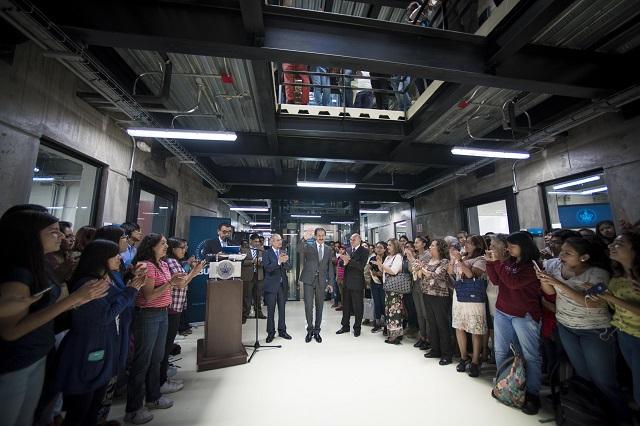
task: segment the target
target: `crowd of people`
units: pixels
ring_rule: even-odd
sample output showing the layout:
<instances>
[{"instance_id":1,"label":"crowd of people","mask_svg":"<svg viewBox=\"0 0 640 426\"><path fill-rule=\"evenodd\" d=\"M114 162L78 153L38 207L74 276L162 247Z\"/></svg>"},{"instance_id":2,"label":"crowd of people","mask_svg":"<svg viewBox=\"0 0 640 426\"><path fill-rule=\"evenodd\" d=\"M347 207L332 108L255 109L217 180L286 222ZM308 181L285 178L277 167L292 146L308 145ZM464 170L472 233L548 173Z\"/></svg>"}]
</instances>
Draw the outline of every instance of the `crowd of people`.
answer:
<instances>
[{"instance_id":1,"label":"crowd of people","mask_svg":"<svg viewBox=\"0 0 640 426\"><path fill-rule=\"evenodd\" d=\"M410 76L387 75L361 70L342 69L319 66L309 66L301 64L282 63L285 103L289 104L365 108L373 108L383 110L394 110L405 111L411 106L413 99L424 91L429 82L423 79L417 79L414 83L415 94L409 90L412 81ZM311 92L313 97L311 102Z\"/></svg>"},{"instance_id":2,"label":"crowd of people","mask_svg":"<svg viewBox=\"0 0 640 426\"><path fill-rule=\"evenodd\" d=\"M151 421L153 416L150 410L171 408L173 401L165 395L181 390L185 384L176 375L176 368L169 365L169 355L174 352L174 340L178 332L188 334L191 330L181 321L186 302L186 286L204 269L205 263L186 257L187 243L185 239L152 233L143 236L136 223L104 226L100 228L84 227L74 233L72 223L60 221L39 205L17 205L5 212L0 220L0 230L12 243L2 247L3 264L0 274L0 394L3 401L2 425L76 425L119 424L107 419L115 392L126 392L126 423L139 424Z\"/></svg>"},{"instance_id":3,"label":"crowd of people","mask_svg":"<svg viewBox=\"0 0 640 426\"><path fill-rule=\"evenodd\" d=\"M305 231L299 246L307 325L306 342L321 341L322 307L327 296L343 314L338 334L361 335L363 325L370 324L372 333L382 333L387 344L400 345L405 338L415 339L414 347L444 367L457 361L456 371L478 378L483 363L504 364L516 347L526 364L526 399L521 411L534 415L540 408L540 388L558 363L569 361L577 375L597 388L620 423L630 420L640 401L640 231L624 222L618 235L612 222L603 222L594 231L557 229L545 235L545 247L540 251L529 233L470 235L466 233L434 239L421 235L410 241L405 236L371 244L354 233L344 247L340 242L325 243L325 230ZM187 257L186 239L141 233L136 223L73 230L73 225L49 214L43 206L21 205L10 208L0 219L0 231L12 244L2 246L3 263L0 279L0 396L3 401L3 425L59 424L64 411L63 425L117 424L107 419L114 394L126 390L125 423L140 424L153 420L152 410L170 408L174 403L167 395L185 387L168 362L178 332L189 333L182 320L189 282L203 270L206 262ZM283 314L291 262L278 234L272 236L269 249L256 233L242 250L248 255L242 265L245 290L243 321L253 308L255 315L264 319L261 303L264 298L268 308L267 341L273 341L277 329L280 338L289 339ZM231 225L221 224L217 238L209 242L213 249L227 244ZM625 393L620 382L619 368L628 368L631 392ZM274 321L276 306L279 318L277 328Z\"/></svg>"},{"instance_id":4,"label":"crowd of people","mask_svg":"<svg viewBox=\"0 0 640 426\"><path fill-rule=\"evenodd\" d=\"M416 338L414 347L423 350L425 358L436 358L441 366L451 365L455 354L459 360L455 370L478 378L483 363L502 365L508 361L514 347L526 361L526 400L521 409L525 414L536 414L540 407L540 388L561 362L569 362L578 377L591 383L599 391L616 422L624 424L637 415L640 402L640 235L639 227L623 223L618 235L611 220L598 223L595 231L558 229L546 233L544 248L539 250L532 235L525 231L509 234L469 235L465 232L437 239L419 236L410 242L405 236L374 244L364 241L345 247L339 242L332 243L334 253L335 281L331 290L335 309L354 311L344 300L345 261L350 262L355 250L365 246L369 257L362 269L366 291L362 295L374 305L370 317L373 334L382 331L386 343L398 345L407 336ZM631 377L630 392L621 392L620 377ZM361 317L355 308L354 335L358 336ZM349 321L343 318L338 335L349 331ZM394 286L406 279L405 289Z\"/></svg>"}]
</instances>

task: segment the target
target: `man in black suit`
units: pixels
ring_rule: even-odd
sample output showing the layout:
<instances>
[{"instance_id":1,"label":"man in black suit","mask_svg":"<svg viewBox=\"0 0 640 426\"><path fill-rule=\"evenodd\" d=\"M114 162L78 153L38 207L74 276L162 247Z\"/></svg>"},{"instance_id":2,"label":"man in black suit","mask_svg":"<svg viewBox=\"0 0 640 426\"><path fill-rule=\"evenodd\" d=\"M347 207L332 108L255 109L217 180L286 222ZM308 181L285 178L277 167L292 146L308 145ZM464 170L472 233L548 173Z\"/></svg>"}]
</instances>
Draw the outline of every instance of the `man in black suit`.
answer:
<instances>
[{"instance_id":1,"label":"man in black suit","mask_svg":"<svg viewBox=\"0 0 640 426\"><path fill-rule=\"evenodd\" d=\"M282 248L282 237L278 234L273 234L271 238L272 246L264 252L262 261L264 272L264 296L267 306L267 334L266 343L272 342L275 336L275 309L277 303L279 320L278 323L278 333L280 337L289 340L293 338L286 332L285 311L285 306L287 298L288 288L288 280L287 273L291 268L291 263L287 254Z\"/></svg>"},{"instance_id":2,"label":"man in black suit","mask_svg":"<svg viewBox=\"0 0 640 426\"><path fill-rule=\"evenodd\" d=\"M222 248L231 245L229 240L231 236L232 232L232 228L230 224L226 223L220 223L218 226L218 232L217 230L218 237L213 239L209 239L204 242L201 252L202 257L206 259L220 252Z\"/></svg>"},{"instance_id":3,"label":"man in black suit","mask_svg":"<svg viewBox=\"0 0 640 426\"><path fill-rule=\"evenodd\" d=\"M341 329L336 332L337 335L350 332L350 316L355 315L354 330L354 336L357 337L361 335L361 324L363 316L364 305L363 301L364 297L364 268L367 263L369 255L368 250L363 247L361 238L359 234L355 233L350 238L351 245L346 254L340 256L345 264L343 292L342 297L343 310L342 325Z\"/></svg>"},{"instance_id":4,"label":"man in black suit","mask_svg":"<svg viewBox=\"0 0 640 426\"><path fill-rule=\"evenodd\" d=\"M307 334L305 340L308 344L313 337L319 343L323 342L320 336L320 330L324 300L324 295L325 291L334 278L334 272L333 263L331 259L333 255L331 248L324 243L326 232L323 228L316 228L314 232L315 244L308 244L307 240L311 238L311 230L305 230L303 234L303 239L299 242L298 252L300 256L300 261L303 268L299 279L304 285L304 295L305 311L307 323ZM313 316L314 298L315 300L315 323L314 325Z\"/></svg>"},{"instance_id":5,"label":"man in black suit","mask_svg":"<svg viewBox=\"0 0 640 426\"><path fill-rule=\"evenodd\" d=\"M245 248L241 248L241 254L247 255L242 262L241 271L241 278L243 282L243 298L244 300L242 320L244 324L249 316L252 305L256 315L260 319L266 319L262 311L261 302L263 291L263 282L264 276L262 262L264 247L260 246L260 240L258 234L253 233L250 237L250 247Z\"/></svg>"}]
</instances>

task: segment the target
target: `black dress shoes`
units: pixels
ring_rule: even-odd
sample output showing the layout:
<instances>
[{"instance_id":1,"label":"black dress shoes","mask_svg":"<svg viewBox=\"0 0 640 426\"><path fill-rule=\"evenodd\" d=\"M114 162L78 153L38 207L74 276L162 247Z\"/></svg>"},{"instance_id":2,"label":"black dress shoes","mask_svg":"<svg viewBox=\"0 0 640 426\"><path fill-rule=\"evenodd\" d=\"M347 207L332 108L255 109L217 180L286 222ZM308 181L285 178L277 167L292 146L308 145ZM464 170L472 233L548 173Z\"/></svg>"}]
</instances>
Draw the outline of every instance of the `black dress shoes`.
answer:
<instances>
[{"instance_id":1,"label":"black dress shoes","mask_svg":"<svg viewBox=\"0 0 640 426\"><path fill-rule=\"evenodd\" d=\"M340 334L349 333L350 330L347 328L348 329L342 328L340 329L335 333L339 335Z\"/></svg>"},{"instance_id":2,"label":"black dress shoes","mask_svg":"<svg viewBox=\"0 0 640 426\"><path fill-rule=\"evenodd\" d=\"M415 348L420 348L423 344L424 341L420 340L419 340L412 346Z\"/></svg>"},{"instance_id":3,"label":"black dress shoes","mask_svg":"<svg viewBox=\"0 0 640 426\"><path fill-rule=\"evenodd\" d=\"M437 353L433 351L426 351L428 352L424 354L425 359L426 358L441 358L441 354Z\"/></svg>"},{"instance_id":4,"label":"black dress shoes","mask_svg":"<svg viewBox=\"0 0 640 426\"><path fill-rule=\"evenodd\" d=\"M266 343L271 343L274 339L275 335L273 334L268 334L266 339Z\"/></svg>"},{"instance_id":5,"label":"black dress shoes","mask_svg":"<svg viewBox=\"0 0 640 426\"><path fill-rule=\"evenodd\" d=\"M305 338L305 342L308 343L311 341L314 336L313 332L308 332Z\"/></svg>"},{"instance_id":6,"label":"black dress shoes","mask_svg":"<svg viewBox=\"0 0 640 426\"><path fill-rule=\"evenodd\" d=\"M354 335L355 337L359 337L361 333L361 331L359 330L354 330Z\"/></svg>"},{"instance_id":7,"label":"black dress shoes","mask_svg":"<svg viewBox=\"0 0 640 426\"><path fill-rule=\"evenodd\" d=\"M258 315L258 319L267 319L267 315L266 317L262 312L259 312Z\"/></svg>"},{"instance_id":8,"label":"black dress shoes","mask_svg":"<svg viewBox=\"0 0 640 426\"><path fill-rule=\"evenodd\" d=\"M279 332L279 337L280 337L287 340L291 340L293 338L286 332Z\"/></svg>"},{"instance_id":9,"label":"black dress shoes","mask_svg":"<svg viewBox=\"0 0 640 426\"><path fill-rule=\"evenodd\" d=\"M322 339L319 333L320 332L318 332L314 333L314 336L313 336L317 343L321 343L322 341Z\"/></svg>"}]
</instances>

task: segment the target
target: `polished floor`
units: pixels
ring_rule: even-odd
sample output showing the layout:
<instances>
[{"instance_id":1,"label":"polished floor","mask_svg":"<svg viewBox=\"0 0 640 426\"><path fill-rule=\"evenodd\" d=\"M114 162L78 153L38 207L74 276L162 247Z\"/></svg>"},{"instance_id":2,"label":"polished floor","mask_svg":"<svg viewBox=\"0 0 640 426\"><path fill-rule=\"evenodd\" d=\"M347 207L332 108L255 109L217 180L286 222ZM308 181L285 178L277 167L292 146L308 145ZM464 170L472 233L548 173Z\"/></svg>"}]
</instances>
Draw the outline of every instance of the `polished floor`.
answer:
<instances>
[{"instance_id":1,"label":"polished floor","mask_svg":"<svg viewBox=\"0 0 640 426\"><path fill-rule=\"evenodd\" d=\"M411 426L416 425L540 425L539 420L552 417L548 412L535 416L526 416L519 411L499 404L490 395L493 370L486 368L480 378L474 379L455 371L455 364L443 367L438 365L438 360L426 360L420 351L411 347L414 341L405 339L401 346L384 345L381 333L371 334L371 327L364 326L362 335L357 338L350 334L336 335L342 314L333 310L325 303L322 335L324 342L304 343L305 329L303 302L287 302L287 326L293 340L275 339L273 343L283 345L282 349L265 349L258 352L250 364L197 373L195 361L196 340L202 336L203 327L196 329L192 335L179 341L182 351L178 377L185 379L185 389L169 396L176 402L171 409L154 411L153 425L283 426L292 425L308 426L375 425ZM244 343L251 344L255 339L255 320L249 320L243 329ZM110 418L122 421L125 404L118 400L112 409ZM266 336L264 320L259 320L261 344Z\"/></svg>"}]
</instances>

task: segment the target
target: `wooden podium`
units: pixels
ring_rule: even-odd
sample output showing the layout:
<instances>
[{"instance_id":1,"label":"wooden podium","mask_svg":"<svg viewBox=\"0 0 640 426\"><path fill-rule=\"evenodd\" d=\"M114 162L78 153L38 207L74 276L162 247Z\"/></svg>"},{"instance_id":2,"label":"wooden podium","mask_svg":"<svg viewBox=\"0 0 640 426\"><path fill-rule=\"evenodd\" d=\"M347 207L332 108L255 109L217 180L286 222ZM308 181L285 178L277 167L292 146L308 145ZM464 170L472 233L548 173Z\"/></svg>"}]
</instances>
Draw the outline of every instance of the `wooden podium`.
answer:
<instances>
[{"instance_id":1,"label":"wooden podium","mask_svg":"<svg viewBox=\"0 0 640 426\"><path fill-rule=\"evenodd\" d=\"M242 342L242 327L243 283L240 279L232 280L216 280L210 279L207 283L206 313L205 320L205 337L197 341L197 371L204 371L247 363L247 353Z\"/></svg>"}]
</instances>

